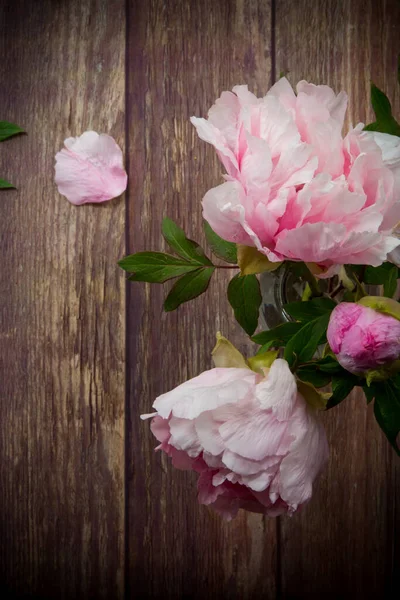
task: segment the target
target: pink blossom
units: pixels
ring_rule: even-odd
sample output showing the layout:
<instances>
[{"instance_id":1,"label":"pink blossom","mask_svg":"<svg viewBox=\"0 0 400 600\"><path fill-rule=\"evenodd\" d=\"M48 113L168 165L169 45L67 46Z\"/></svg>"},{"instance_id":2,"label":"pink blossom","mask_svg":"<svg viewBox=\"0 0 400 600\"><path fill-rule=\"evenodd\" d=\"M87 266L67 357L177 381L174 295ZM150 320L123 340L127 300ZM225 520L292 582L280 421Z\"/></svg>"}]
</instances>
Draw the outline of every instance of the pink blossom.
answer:
<instances>
[{"instance_id":1,"label":"pink blossom","mask_svg":"<svg viewBox=\"0 0 400 600\"><path fill-rule=\"evenodd\" d=\"M391 232L400 219L400 146L395 136L362 131L364 125L358 124L343 140L342 131L348 96L343 92L337 95L327 86L316 86L303 81L297 84L297 96L286 79L282 77L263 98L258 98L248 91L247 86L235 86L232 92L224 92L208 112L208 119L191 117L200 138L212 144L227 172L225 183L208 191L203 199L203 216L217 233L226 240L255 247L272 261L299 260L329 267L348 263L380 265L400 242Z\"/></svg>"},{"instance_id":2,"label":"pink blossom","mask_svg":"<svg viewBox=\"0 0 400 600\"><path fill-rule=\"evenodd\" d=\"M311 498L313 483L327 459L328 447L323 427L297 390L296 381L286 361L276 358L265 377L245 368L215 368L205 372L157 398L153 405L157 413L141 417L153 417L151 427L153 433L160 443L158 447L170 456L175 467L183 469L191 469L199 473L198 486L199 502L210 506L229 519L234 518L240 508L272 516L295 511Z\"/></svg>"},{"instance_id":3,"label":"pink blossom","mask_svg":"<svg viewBox=\"0 0 400 600\"><path fill-rule=\"evenodd\" d=\"M328 342L332 350L336 355L339 362L344 368L353 373L362 373L371 369L375 370L384 365L392 362L400 357L400 321L391 316L377 312L371 308L355 303L343 302L335 307L331 315L327 333Z\"/></svg>"},{"instance_id":4,"label":"pink blossom","mask_svg":"<svg viewBox=\"0 0 400 600\"><path fill-rule=\"evenodd\" d=\"M73 204L78 205L88 203L99 203L117 197L125 191L127 184L127 175L123 165L123 158L122 151L113 138L105 134L99 134L93 131L88 131L76 138L68 138L64 141L65 147L56 156L55 179L59 192L63 195Z\"/></svg>"}]
</instances>

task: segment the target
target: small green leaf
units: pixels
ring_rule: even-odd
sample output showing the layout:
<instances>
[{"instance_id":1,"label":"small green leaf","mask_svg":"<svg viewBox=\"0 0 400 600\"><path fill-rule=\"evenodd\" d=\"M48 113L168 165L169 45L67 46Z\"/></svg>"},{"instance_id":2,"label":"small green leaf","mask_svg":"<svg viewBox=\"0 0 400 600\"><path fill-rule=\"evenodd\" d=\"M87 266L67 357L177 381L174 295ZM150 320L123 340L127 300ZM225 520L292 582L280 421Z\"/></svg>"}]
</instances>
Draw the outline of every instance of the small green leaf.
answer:
<instances>
[{"instance_id":1,"label":"small green leaf","mask_svg":"<svg viewBox=\"0 0 400 600\"><path fill-rule=\"evenodd\" d=\"M375 397L374 408L375 417L379 425L396 452L400 456L399 438L400 426L400 389L395 385L393 381L386 381L374 386Z\"/></svg>"},{"instance_id":2,"label":"small green leaf","mask_svg":"<svg viewBox=\"0 0 400 600\"><path fill-rule=\"evenodd\" d=\"M249 368L249 367L244 357L234 345L219 332L217 332L217 342L212 352L213 361L216 368Z\"/></svg>"},{"instance_id":3,"label":"small green leaf","mask_svg":"<svg viewBox=\"0 0 400 600\"><path fill-rule=\"evenodd\" d=\"M295 322L288 322L280 325L270 330L264 331L252 337L252 339L256 344L264 345L268 343L273 344L273 342L280 346L284 345L303 327L303 323Z\"/></svg>"},{"instance_id":4,"label":"small green leaf","mask_svg":"<svg viewBox=\"0 0 400 600\"><path fill-rule=\"evenodd\" d=\"M314 320L319 316L326 314L330 314L337 304L332 299L328 298L317 297L306 301L294 302L284 305L284 310L293 318L298 321L307 322L311 320Z\"/></svg>"},{"instance_id":5,"label":"small green leaf","mask_svg":"<svg viewBox=\"0 0 400 600\"><path fill-rule=\"evenodd\" d=\"M228 299L234 311L235 318L248 335L252 335L257 327L259 315L259 308L262 300L258 278L254 275L240 276L238 273L230 282L228 286Z\"/></svg>"},{"instance_id":6,"label":"small green leaf","mask_svg":"<svg viewBox=\"0 0 400 600\"><path fill-rule=\"evenodd\" d=\"M377 368L368 370L366 377L366 382L368 387L374 382L380 382L392 378L397 375L400 371L400 359L395 360L388 364L379 366L377 364Z\"/></svg>"},{"instance_id":7,"label":"small green leaf","mask_svg":"<svg viewBox=\"0 0 400 600\"><path fill-rule=\"evenodd\" d=\"M371 83L371 101L374 112L377 120L379 121L384 120L392 116L392 111L390 102L385 94L373 83Z\"/></svg>"},{"instance_id":8,"label":"small green leaf","mask_svg":"<svg viewBox=\"0 0 400 600\"><path fill-rule=\"evenodd\" d=\"M17 125L4 121L0 121L0 142L5 140L18 134L25 133L25 131Z\"/></svg>"},{"instance_id":9,"label":"small green leaf","mask_svg":"<svg viewBox=\"0 0 400 600\"><path fill-rule=\"evenodd\" d=\"M302 363L311 360L322 341L326 336L326 332L329 320L330 312L323 315L312 321L307 322L290 340L287 344L285 350L284 357L291 367L295 362Z\"/></svg>"},{"instance_id":10,"label":"small green leaf","mask_svg":"<svg viewBox=\"0 0 400 600\"><path fill-rule=\"evenodd\" d=\"M396 265L392 265L387 278L384 282L384 296L389 298L393 297L397 289L397 285L398 269Z\"/></svg>"},{"instance_id":11,"label":"small green leaf","mask_svg":"<svg viewBox=\"0 0 400 600\"><path fill-rule=\"evenodd\" d=\"M386 262L378 267L367 266L365 269L363 278L365 283L373 285L379 285L384 284L388 277L389 277L393 267L396 269L395 265L389 262Z\"/></svg>"},{"instance_id":12,"label":"small green leaf","mask_svg":"<svg viewBox=\"0 0 400 600\"><path fill-rule=\"evenodd\" d=\"M309 406L317 410L325 410L328 402L332 395L332 393L328 393L320 392L316 389L312 383L297 380L297 387L299 392L303 397Z\"/></svg>"},{"instance_id":13,"label":"small green leaf","mask_svg":"<svg viewBox=\"0 0 400 600\"><path fill-rule=\"evenodd\" d=\"M118 262L119 266L124 270L132 274L128 279L132 281L144 281L154 283L162 283L172 278L177 277L198 269L198 265L194 265L172 255L159 252L141 252L128 256Z\"/></svg>"},{"instance_id":14,"label":"small green leaf","mask_svg":"<svg viewBox=\"0 0 400 600\"><path fill-rule=\"evenodd\" d=\"M257 248L243 245L237 245L237 257L238 265L240 269L241 275L248 275L259 274L265 272L271 272L276 270L283 263L279 262L272 262L263 254L258 251Z\"/></svg>"},{"instance_id":15,"label":"small green leaf","mask_svg":"<svg viewBox=\"0 0 400 600\"><path fill-rule=\"evenodd\" d=\"M387 298L379 296L366 296L359 300L358 303L364 306L371 308L380 313L390 315L400 321L400 304L391 298Z\"/></svg>"},{"instance_id":16,"label":"small green leaf","mask_svg":"<svg viewBox=\"0 0 400 600\"><path fill-rule=\"evenodd\" d=\"M226 241L224 240L215 233L207 221L204 221L204 229L207 241L214 255L229 263L233 264L237 264L237 248L235 243Z\"/></svg>"},{"instance_id":17,"label":"small green leaf","mask_svg":"<svg viewBox=\"0 0 400 600\"><path fill-rule=\"evenodd\" d=\"M192 263L199 265L204 265L211 266L212 262L205 256L204 251L197 243L187 238L185 232L170 218L167 217L163 219L162 226L162 232L163 236L171 248L180 256Z\"/></svg>"},{"instance_id":18,"label":"small green leaf","mask_svg":"<svg viewBox=\"0 0 400 600\"><path fill-rule=\"evenodd\" d=\"M16 189L15 186L6 181L2 179L0 179L0 189Z\"/></svg>"},{"instance_id":19,"label":"small green leaf","mask_svg":"<svg viewBox=\"0 0 400 600\"><path fill-rule=\"evenodd\" d=\"M327 410L332 408L342 402L350 393L355 386L359 384L359 378L351 373L346 372L345 374L332 376L332 395L328 402L326 406Z\"/></svg>"},{"instance_id":20,"label":"small green leaf","mask_svg":"<svg viewBox=\"0 0 400 600\"><path fill-rule=\"evenodd\" d=\"M248 363L251 369L256 372L263 375L264 373L263 369L270 368L272 364L278 356L279 350L274 351L267 351L262 354L258 353L254 356L248 359Z\"/></svg>"},{"instance_id":21,"label":"small green leaf","mask_svg":"<svg viewBox=\"0 0 400 600\"><path fill-rule=\"evenodd\" d=\"M387 97L378 87L371 83L371 100L374 112L376 117L376 121L366 126L363 130L372 131L376 131L384 133L388 133L393 135L400 136L400 126L394 118L392 114L392 111L389 99Z\"/></svg>"},{"instance_id":22,"label":"small green leaf","mask_svg":"<svg viewBox=\"0 0 400 600\"><path fill-rule=\"evenodd\" d=\"M268 342L259 348L256 355L263 354L268 350L275 344L273 343L275 342L271 341L269 342Z\"/></svg>"},{"instance_id":23,"label":"small green leaf","mask_svg":"<svg viewBox=\"0 0 400 600\"><path fill-rule=\"evenodd\" d=\"M363 385L363 390L366 397L367 403L368 404L374 400L375 396L375 390L374 386L370 387L367 385Z\"/></svg>"},{"instance_id":24,"label":"small green leaf","mask_svg":"<svg viewBox=\"0 0 400 600\"><path fill-rule=\"evenodd\" d=\"M167 312L175 310L181 304L195 298L205 292L208 287L211 277L216 267L202 267L190 273L188 273L177 280L171 289L164 303L164 310Z\"/></svg>"}]
</instances>

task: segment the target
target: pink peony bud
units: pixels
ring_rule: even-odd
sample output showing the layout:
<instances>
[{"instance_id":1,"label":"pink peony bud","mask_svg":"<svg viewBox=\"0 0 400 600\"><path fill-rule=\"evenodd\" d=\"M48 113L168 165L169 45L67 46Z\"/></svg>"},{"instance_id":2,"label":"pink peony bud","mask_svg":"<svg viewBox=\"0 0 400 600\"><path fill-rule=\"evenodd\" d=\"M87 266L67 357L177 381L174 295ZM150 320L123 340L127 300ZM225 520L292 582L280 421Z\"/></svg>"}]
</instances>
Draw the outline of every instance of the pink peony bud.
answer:
<instances>
[{"instance_id":1,"label":"pink peony bud","mask_svg":"<svg viewBox=\"0 0 400 600\"><path fill-rule=\"evenodd\" d=\"M198 481L199 503L211 506L228 519L235 517L239 509L275 516L284 513L292 513L311 498L313 483L328 458L328 447L324 428L297 389L295 378L284 359L276 359L265 377L247 368L216 368L205 372L156 399L154 406L158 413L141 417L153 417L151 427L153 433L160 443L158 447L170 456L176 468L194 470L200 474Z\"/></svg>"},{"instance_id":2,"label":"pink peony bud","mask_svg":"<svg viewBox=\"0 0 400 600\"><path fill-rule=\"evenodd\" d=\"M400 321L391 316L377 312L371 308L355 303L348 303L344 302L336 306L332 312L327 332L328 341L339 362L344 368L353 373L363 373L369 370L378 368L383 365L389 364L400 357Z\"/></svg>"}]
</instances>

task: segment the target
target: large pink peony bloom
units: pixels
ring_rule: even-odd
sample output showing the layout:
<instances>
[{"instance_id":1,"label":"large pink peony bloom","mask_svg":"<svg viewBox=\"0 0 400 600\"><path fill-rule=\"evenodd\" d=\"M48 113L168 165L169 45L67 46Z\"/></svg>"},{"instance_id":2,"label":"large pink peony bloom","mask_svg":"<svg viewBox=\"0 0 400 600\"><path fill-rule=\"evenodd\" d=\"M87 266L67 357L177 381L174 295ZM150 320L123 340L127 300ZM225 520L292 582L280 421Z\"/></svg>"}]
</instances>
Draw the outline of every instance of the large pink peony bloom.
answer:
<instances>
[{"instance_id":1,"label":"large pink peony bloom","mask_svg":"<svg viewBox=\"0 0 400 600\"><path fill-rule=\"evenodd\" d=\"M127 184L127 175L123 165L123 156L120 148L111 136L104 134L99 134L93 131L88 131L76 138L68 138L64 141L65 147L56 155L55 180L60 193L65 196L73 204L78 205L88 203L99 203L119 196L125 191Z\"/></svg>"},{"instance_id":2,"label":"large pink peony bloom","mask_svg":"<svg viewBox=\"0 0 400 600\"><path fill-rule=\"evenodd\" d=\"M328 457L328 448L324 429L297 390L295 379L285 360L276 359L265 377L245 368L217 368L207 371L159 397L153 405L158 413L142 417L153 417L151 430L160 443L158 448L170 455L174 466L183 469L192 469L200 473L198 482L199 502L211 506L229 519L235 517L240 508L273 516L288 512L292 513L311 498L314 481Z\"/></svg>"},{"instance_id":3,"label":"large pink peony bloom","mask_svg":"<svg viewBox=\"0 0 400 600\"><path fill-rule=\"evenodd\" d=\"M224 92L208 113L208 120L191 117L200 138L214 145L227 172L225 183L207 192L203 200L203 216L220 236L229 241L256 247L272 261L295 260L317 263L325 267L348 263L380 265L400 241L391 235L393 229L400 219L400 146L398 138L385 134L363 132L361 123L343 139L341 134L348 98L343 91L337 97L329 86L316 86L303 81L297 84L297 96L286 79L282 77L263 98L257 98L244 86L234 87L233 92Z\"/></svg>"},{"instance_id":4,"label":"large pink peony bloom","mask_svg":"<svg viewBox=\"0 0 400 600\"><path fill-rule=\"evenodd\" d=\"M331 314L330 320L327 332L327 339L332 350L336 355L339 362L344 368L353 373L363 373L371 369L375 370L400 358L400 321L391 316L377 312L371 308L354 303L343 302L335 307Z\"/></svg>"}]
</instances>

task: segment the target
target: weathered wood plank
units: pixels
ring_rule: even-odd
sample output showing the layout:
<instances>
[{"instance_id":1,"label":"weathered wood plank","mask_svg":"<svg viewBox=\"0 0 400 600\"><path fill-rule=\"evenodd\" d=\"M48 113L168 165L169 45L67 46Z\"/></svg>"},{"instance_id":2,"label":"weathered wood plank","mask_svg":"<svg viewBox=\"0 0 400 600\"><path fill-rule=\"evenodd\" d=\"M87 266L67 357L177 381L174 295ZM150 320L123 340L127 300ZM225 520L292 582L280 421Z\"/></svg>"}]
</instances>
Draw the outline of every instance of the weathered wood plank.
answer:
<instances>
[{"instance_id":1,"label":"weathered wood plank","mask_svg":"<svg viewBox=\"0 0 400 600\"><path fill-rule=\"evenodd\" d=\"M354 393L350 399L324 417L331 448L331 456L328 469L319 482L313 500L301 514L281 522L281 550L282 598L375 598L390 597L394 569L393 556L396 534L394 527L397 490L394 476L396 457L374 420L371 406L367 408L362 393ZM311 2L307 0L278 0L276 8L276 72L289 71L288 77L293 84L302 79L331 85L335 90L345 89L349 95L348 122L370 122L373 117L369 102L369 87L371 79L389 94L396 112L400 116L400 99L396 73L396 63L399 50L400 4L394 0L364 1L336 0Z\"/></svg>"},{"instance_id":2,"label":"weathered wood plank","mask_svg":"<svg viewBox=\"0 0 400 600\"><path fill-rule=\"evenodd\" d=\"M243 348L246 337L235 325L226 297L227 274L217 273L206 295L170 314L162 313L163 287L130 284L128 288L128 362L129 366L128 449L128 597L155 598L273 598L275 594L276 548L276 521L243 514L229 524L196 503L195 475L174 471L168 460L153 451L155 442L147 424L139 421L140 413L148 412L156 396L211 366L210 353L218 329ZM221 91L246 82L257 93L265 93L270 84L270 33L271 15L269 2L253 0L188 2L131 1L128 9L129 171L131 181L128 218L130 251L163 248L160 233L161 220L166 214L179 222L193 239L202 240L201 198L208 189L220 183L222 170L211 148L199 140L189 120L191 115L204 116Z\"/></svg>"},{"instance_id":3,"label":"weathered wood plank","mask_svg":"<svg viewBox=\"0 0 400 600\"><path fill-rule=\"evenodd\" d=\"M0 431L0 586L11 594L44 598L118 598L123 596L124 539L124 348L124 281L116 266L116 260L124 251L124 199L106 205L74 207L58 194L53 181L54 156L68 135L78 135L88 129L111 133L124 145L125 23L125 0L71 0L67 2L12 0L1 3L0 118L18 122L29 134L0 145L0 172L16 184L20 190L1 193L0 206L1 264L0 363L1 400Z\"/></svg>"}]
</instances>

